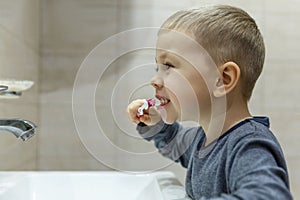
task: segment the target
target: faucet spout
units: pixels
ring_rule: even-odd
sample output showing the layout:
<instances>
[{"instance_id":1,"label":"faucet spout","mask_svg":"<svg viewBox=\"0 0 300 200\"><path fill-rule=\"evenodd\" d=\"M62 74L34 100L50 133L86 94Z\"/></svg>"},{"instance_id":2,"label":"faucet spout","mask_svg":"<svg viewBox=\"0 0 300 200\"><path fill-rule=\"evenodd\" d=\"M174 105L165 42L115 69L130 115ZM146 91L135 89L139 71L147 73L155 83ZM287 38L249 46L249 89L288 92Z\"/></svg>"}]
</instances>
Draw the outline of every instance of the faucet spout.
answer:
<instances>
[{"instance_id":1,"label":"faucet spout","mask_svg":"<svg viewBox=\"0 0 300 200\"><path fill-rule=\"evenodd\" d=\"M30 138L35 134L35 130L36 126L35 124L27 120L19 119L0 119L0 131L7 131L13 133L18 139L20 136L23 141L27 141Z\"/></svg>"}]
</instances>

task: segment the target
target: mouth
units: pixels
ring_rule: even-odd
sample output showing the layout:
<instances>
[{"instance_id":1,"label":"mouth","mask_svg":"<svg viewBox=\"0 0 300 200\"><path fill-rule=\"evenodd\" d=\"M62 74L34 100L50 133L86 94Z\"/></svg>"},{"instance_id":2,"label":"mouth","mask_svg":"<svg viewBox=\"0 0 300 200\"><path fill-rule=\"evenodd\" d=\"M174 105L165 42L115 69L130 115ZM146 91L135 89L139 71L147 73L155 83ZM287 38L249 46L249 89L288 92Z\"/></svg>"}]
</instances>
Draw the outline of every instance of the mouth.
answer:
<instances>
[{"instance_id":1,"label":"mouth","mask_svg":"<svg viewBox=\"0 0 300 200\"><path fill-rule=\"evenodd\" d=\"M159 95L155 95L156 98L160 101L160 105L158 106L163 106L167 105L170 101L171 100L167 98Z\"/></svg>"}]
</instances>

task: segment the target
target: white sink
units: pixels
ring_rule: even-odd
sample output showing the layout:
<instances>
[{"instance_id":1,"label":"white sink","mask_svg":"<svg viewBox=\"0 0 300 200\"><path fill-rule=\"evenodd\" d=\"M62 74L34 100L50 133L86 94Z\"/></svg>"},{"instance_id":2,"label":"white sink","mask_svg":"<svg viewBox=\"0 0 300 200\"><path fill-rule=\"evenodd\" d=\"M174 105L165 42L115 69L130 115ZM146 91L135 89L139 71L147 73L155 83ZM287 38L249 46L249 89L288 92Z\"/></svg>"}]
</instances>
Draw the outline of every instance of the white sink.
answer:
<instances>
[{"instance_id":1,"label":"white sink","mask_svg":"<svg viewBox=\"0 0 300 200\"><path fill-rule=\"evenodd\" d=\"M152 200L183 199L187 199L185 193L183 186L179 183L173 173L167 172L159 172L147 174L129 174L117 172L0 172L0 199L3 200L83 200L81 199L92 200L94 199L101 200Z\"/></svg>"}]
</instances>

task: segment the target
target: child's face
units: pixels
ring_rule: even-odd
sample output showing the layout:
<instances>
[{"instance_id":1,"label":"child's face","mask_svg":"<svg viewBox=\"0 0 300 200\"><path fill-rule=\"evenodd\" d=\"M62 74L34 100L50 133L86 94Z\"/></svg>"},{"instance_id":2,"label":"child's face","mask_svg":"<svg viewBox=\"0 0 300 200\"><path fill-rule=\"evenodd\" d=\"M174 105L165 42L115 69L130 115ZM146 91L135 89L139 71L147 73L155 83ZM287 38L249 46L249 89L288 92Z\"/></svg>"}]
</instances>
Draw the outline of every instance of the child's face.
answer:
<instances>
[{"instance_id":1,"label":"child's face","mask_svg":"<svg viewBox=\"0 0 300 200\"><path fill-rule=\"evenodd\" d=\"M216 69L210 61L207 57L206 51L203 50L194 40L177 32L170 31L160 34L158 38L156 54L157 70L156 75L152 78L151 83L155 89L157 98L162 99L163 105L160 110L164 121L167 123L172 123L178 119L186 121L187 120L200 122L200 110L201 112L201 118L205 117L206 118L210 117L211 103L209 85L215 82L216 75L213 71Z\"/></svg>"}]
</instances>

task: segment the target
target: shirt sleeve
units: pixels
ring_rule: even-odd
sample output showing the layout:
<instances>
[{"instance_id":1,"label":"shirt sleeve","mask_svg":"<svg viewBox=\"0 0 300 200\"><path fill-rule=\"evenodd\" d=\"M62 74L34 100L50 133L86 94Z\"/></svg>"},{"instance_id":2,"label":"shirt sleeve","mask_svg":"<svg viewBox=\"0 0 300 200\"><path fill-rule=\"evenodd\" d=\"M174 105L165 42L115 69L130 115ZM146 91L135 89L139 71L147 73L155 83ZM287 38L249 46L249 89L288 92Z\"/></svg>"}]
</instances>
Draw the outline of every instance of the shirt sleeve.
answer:
<instances>
[{"instance_id":1,"label":"shirt sleeve","mask_svg":"<svg viewBox=\"0 0 300 200\"><path fill-rule=\"evenodd\" d=\"M242 139L243 141L238 143L233 149L232 157L228 160L226 169L228 185L230 193L228 194L223 194L217 198L209 198L215 200L236 200L240 199L247 200L257 199L272 200L289 200L293 199L289 189L289 185L288 174L284 158L281 150L279 144L272 140L266 139L246 137Z\"/></svg>"},{"instance_id":2,"label":"shirt sleeve","mask_svg":"<svg viewBox=\"0 0 300 200\"><path fill-rule=\"evenodd\" d=\"M180 162L183 167L187 168L189 161L192 149L195 143L195 138L197 134L199 127L187 128L182 127L178 122L171 124L165 124L162 120L154 126L148 126L142 123L138 123L137 130L141 136L145 139L149 141L154 141L156 147L159 151L159 153L168 158L176 162Z\"/></svg>"}]
</instances>

